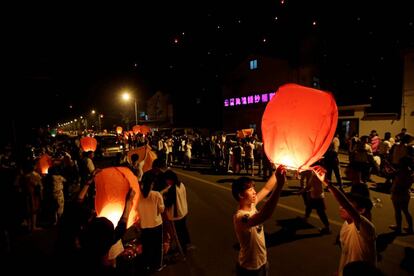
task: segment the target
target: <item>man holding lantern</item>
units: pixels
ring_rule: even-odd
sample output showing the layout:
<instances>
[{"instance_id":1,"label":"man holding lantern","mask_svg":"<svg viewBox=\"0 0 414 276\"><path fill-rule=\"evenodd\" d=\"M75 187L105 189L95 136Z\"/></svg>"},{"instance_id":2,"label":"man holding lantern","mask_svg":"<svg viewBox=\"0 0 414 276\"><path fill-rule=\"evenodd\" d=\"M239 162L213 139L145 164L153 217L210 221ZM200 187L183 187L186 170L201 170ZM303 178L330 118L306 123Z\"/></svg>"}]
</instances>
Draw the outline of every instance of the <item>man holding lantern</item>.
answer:
<instances>
[{"instance_id":1,"label":"man holding lantern","mask_svg":"<svg viewBox=\"0 0 414 276\"><path fill-rule=\"evenodd\" d=\"M284 166L280 165L275 172L269 179L265 186L256 194L254 181L247 177L241 177L234 181L232 185L232 195L239 202L239 207L236 213L233 217L233 221L236 235L240 244L240 250L237 265L237 275L268 275L267 257L263 226L263 223L270 218L275 209L283 187L285 183L286 171ZM271 195L260 210L256 210L256 205L266 197L272 191Z\"/></svg>"}]
</instances>

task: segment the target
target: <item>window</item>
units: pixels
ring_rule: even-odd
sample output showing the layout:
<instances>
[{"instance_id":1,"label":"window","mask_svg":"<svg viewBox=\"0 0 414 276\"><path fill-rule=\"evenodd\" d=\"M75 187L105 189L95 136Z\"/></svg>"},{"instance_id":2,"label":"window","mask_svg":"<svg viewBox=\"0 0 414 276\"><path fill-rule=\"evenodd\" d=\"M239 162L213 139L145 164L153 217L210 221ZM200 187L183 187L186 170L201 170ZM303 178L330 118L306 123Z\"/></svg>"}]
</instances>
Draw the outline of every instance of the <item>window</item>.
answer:
<instances>
[{"instance_id":1,"label":"window","mask_svg":"<svg viewBox=\"0 0 414 276\"><path fill-rule=\"evenodd\" d=\"M254 70L257 69L257 59L253 59L255 60L250 60L250 70Z\"/></svg>"}]
</instances>

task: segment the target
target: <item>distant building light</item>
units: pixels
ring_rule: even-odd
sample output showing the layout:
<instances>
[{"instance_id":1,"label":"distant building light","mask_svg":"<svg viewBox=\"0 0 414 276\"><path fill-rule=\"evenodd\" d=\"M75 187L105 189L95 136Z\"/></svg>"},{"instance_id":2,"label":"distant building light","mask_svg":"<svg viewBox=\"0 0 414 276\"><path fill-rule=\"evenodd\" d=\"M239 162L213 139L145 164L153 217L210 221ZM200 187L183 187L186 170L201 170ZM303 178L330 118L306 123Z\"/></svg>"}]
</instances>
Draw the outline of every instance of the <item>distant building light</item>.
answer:
<instances>
[{"instance_id":1,"label":"distant building light","mask_svg":"<svg viewBox=\"0 0 414 276\"><path fill-rule=\"evenodd\" d=\"M257 69L257 63L258 65L257 60L258 59L253 59L255 60L250 60L250 70L254 70Z\"/></svg>"}]
</instances>

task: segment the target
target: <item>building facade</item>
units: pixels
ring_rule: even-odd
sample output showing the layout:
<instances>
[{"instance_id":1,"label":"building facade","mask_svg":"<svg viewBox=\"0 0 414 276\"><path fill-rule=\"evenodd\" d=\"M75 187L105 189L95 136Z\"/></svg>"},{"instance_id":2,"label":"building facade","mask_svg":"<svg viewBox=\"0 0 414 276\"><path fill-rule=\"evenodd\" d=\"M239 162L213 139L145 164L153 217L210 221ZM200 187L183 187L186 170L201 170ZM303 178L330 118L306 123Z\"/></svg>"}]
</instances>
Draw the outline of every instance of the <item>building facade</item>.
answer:
<instances>
[{"instance_id":1,"label":"building facade","mask_svg":"<svg viewBox=\"0 0 414 276\"><path fill-rule=\"evenodd\" d=\"M402 91L390 91L390 96L402 95L401 113L370 113L366 110L371 106L369 105L339 106L339 110L338 131L342 134L341 136L345 139L349 137L354 131L360 135L368 135L372 130L376 130L380 137L384 136L385 132L390 132L393 137L400 132L402 128L406 128L409 133L414 133L414 51L407 51L404 55L403 88Z\"/></svg>"},{"instance_id":2,"label":"building facade","mask_svg":"<svg viewBox=\"0 0 414 276\"><path fill-rule=\"evenodd\" d=\"M297 83L305 86L318 87L318 81L316 68L309 66L294 67L285 60L269 57L252 55L245 60L230 74L225 78L222 90L223 122L223 130L227 132L234 132L241 129L254 128L257 134L261 135L261 119L267 103L273 97L279 86L288 83Z\"/></svg>"},{"instance_id":3,"label":"building facade","mask_svg":"<svg viewBox=\"0 0 414 276\"><path fill-rule=\"evenodd\" d=\"M257 134L261 135L261 119L267 103L273 97L279 86L288 83L294 83L319 89L319 73L317 67L310 65L292 66L288 61L265 56L250 56L243 62L225 79L222 90L223 122L223 130L229 132L247 128L254 128ZM351 105L344 106L338 105L339 115L337 130L344 145L346 141L354 132L360 135L367 135L375 129L382 138L385 132L389 132L393 135L398 134L402 128L407 128L408 132L414 133L414 50L404 53L404 64L403 91L390 91L390 95L399 97L402 95L401 113L368 113L369 104Z\"/></svg>"}]
</instances>

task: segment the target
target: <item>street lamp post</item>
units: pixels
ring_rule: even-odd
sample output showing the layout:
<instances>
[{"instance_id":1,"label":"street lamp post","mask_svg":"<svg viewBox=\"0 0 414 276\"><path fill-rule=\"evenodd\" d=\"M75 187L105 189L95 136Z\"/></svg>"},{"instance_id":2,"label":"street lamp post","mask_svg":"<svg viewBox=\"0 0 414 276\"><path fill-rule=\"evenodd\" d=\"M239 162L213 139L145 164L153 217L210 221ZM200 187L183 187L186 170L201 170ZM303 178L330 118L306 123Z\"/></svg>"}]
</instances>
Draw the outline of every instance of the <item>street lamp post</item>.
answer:
<instances>
[{"instance_id":1,"label":"street lamp post","mask_svg":"<svg viewBox=\"0 0 414 276\"><path fill-rule=\"evenodd\" d=\"M101 119L103 118L103 114L100 114L98 117L99 128L99 132L101 132L102 131L101 126Z\"/></svg>"},{"instance_id":2,"label":"street lamp post","mask_svg":"<svg viewBox=\"0 0 414 276\"><path fill-rule=\"evenodd\" d=\"M137 106L137 102L135 97L134 96L134 101L135 117L135 124L138 125L138 119ZM124 92L122 95L122 99L125 101L129 101L131 98L131 96L129 92Z\"/></svg>"},{"instance_id":3,"label":"street lamp post","mask_svg":"<svg viewBox=\"0 0 414 276\"><path fill-rule=\"evenodd\" d=\"M134 101L135 113L135 125L138 125L137 108L137 103L135 98L134 97Z\"/></svg>"}]
</instances>

